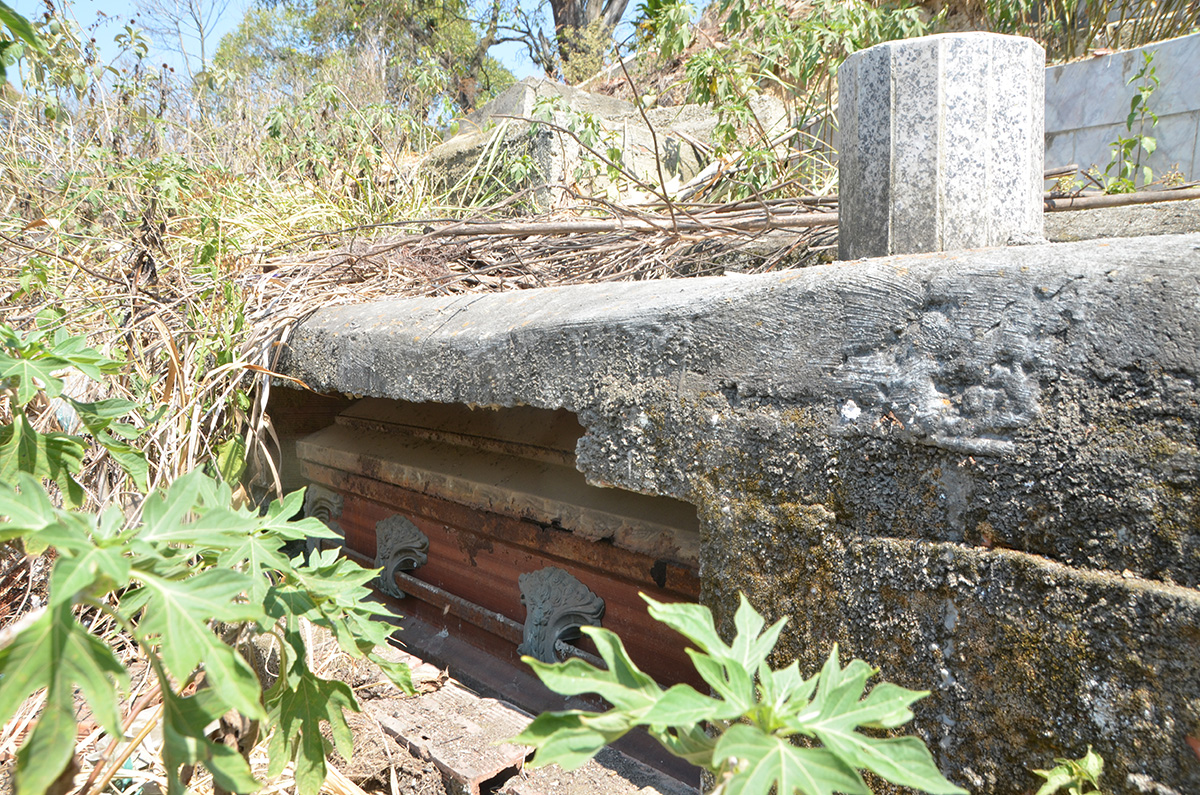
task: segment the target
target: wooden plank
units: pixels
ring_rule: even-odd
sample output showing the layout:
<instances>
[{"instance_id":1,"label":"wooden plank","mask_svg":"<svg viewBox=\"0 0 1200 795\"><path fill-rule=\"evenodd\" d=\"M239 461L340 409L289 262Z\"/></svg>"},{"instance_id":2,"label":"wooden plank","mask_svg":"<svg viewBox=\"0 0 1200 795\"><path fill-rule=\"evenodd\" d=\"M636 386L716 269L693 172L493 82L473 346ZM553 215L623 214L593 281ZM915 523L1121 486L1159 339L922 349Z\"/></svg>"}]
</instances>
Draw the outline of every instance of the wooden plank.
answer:
<instances>
[{"instance_id":1,"label":"wooden plank","mask_svg":"<svg viewBox=\"0 0 1200 795\"><path fill-rule=\"evenodd\" d=\"M307 437L297 444L297 455L307 463L350 473L453 501L473 508L567 528L574 534L591 541L610 540L615 546L698 569L699 551L699 524L694 506L677 500L594 486L574 467L376 430L335 425Z\"/></svg>"},{"instance_id":2,"label":"wooden plank","mask_svg":"<svg viewBox=\"0 0 1200 795\"><path fill-rule=\"evenodd\" d=\"M462 795L480 795L480 785L506 773L513 775L523 764L529 749L503 741L520 733L531 720L530 716L501 701L479 697L452 682L435 692L415 699L392 700L385 704L366 702L366 710L380 725L416 755L430 760L442 771L451 790Z\"/></svg>"},{"instance_id":3,"label":"wooden plank","mask_svg":"<svg viewBox=\"0 0 1200 795\"><path fill-rule=\"evenodd\" d=\"M519 575L551 566L563 569L606 601L602 625L620 634L633 661L664 686L682 682L704 686L684 650L681 638L651 618L638 592L643 592L660 601L673 602L695 598L661 589L649 581L653 560L642 558L642 582L631 582L607 571L605 555L613 551L612 546L589 544L583 550L590 558L582 561L550 555L538 549L509 544L507 540L472 531L485 523L482 512L469 512L463 528L432 520L426 514L423 494L408 503L419 512L404 513L429 539L428 562L409 574L420 580L523 626L526 616L518 583ZM365 499L352 493L346 496L340 522L349 549L373 560L375 549L374 528L376 523L398 512L396 506ZM597 651L586 638L575 644L593 655ZM422 595L407 589L418 600Z\"/></svg>"},{"instance_id":4,"label":"wooden plank","mask_svg":"<svg viewBox=\"0 0 1200 795\"><path fill-rule=\"evenodd\" d=\"M599 544L565 529L475 508L366 476L305 461L302 470L307 478L345 494L353 494L393 507L395 511L411 518L420 517L454 527L467 528L479 535L515 546L539 551L551 557L585 562L644 588L657 588L691 601L698 601L700 585L697 568L653 557L609 544ZM355 549L373 556L375 552L372 533L370 545Z\"/></svg>"},{"instance_id":5,"label":"wooden plank","mask_svg":"<svg viewBox=\"0 0 1200 795\"><path fill-rule=\"evenodd\" d=\"M344 411L337 418L338 424L384 433L401 433L433 441L523 457L574 467L576 445L584 430L574 414L563 409L551 410L522 406L501 409L473 408L461 404L419 403L366 397Z\"/></svg>"}]
</instances>

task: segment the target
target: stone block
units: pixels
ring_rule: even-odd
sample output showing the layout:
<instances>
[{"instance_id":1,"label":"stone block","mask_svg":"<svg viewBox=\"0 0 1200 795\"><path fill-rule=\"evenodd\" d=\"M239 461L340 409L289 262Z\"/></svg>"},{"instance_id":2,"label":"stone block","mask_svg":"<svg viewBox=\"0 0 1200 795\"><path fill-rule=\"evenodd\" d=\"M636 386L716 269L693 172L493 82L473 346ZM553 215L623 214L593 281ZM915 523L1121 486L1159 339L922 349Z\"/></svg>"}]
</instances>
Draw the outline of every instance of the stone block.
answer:
<instances>
[{"instance_id":1,"label":"stone block","mask_svg":"<svg viewBox=\"0 0 1200 795\"><path fill-rule=\"evenodd\" d=\"M839 117L842 148L839 170L841 213L839 254L842 259L1005 245L1011 238L1041 238L1044 92L1044 50L1030 39L984 33L960 33L885 43L852 55L839 70Z\"/></svg>"},{"instance_id":2,"label":"stone block","mask_svg":"<svg viewBox=\"0 0 1200 795\"><path fill-rule=\"evenodd\" d=\"M430 150L419 166L421 172L436 176L435 187L445 190L465 187L470 178L489 168L503 179L505 164L527 155L533 166L532 184L543 187L536 194L539 204L550 205L557 199L548 186L570 185L582 193L602 194L611 191L612 183L603 165L571 136L546 126L534 131L526 120L534 116L539 100L553 100L556 108L551 121L559 127L574 127L583 113L596 120L602 141L593 147L604 154L610 145L621 151L621 167L648 185L658 185L660 164L669 189L697 176L708 161L689 141L709 142L718 117L711 108L697 105L651 108L644 115L630 102L543 80L527 78L459 121L459 134ZM788 126L787 108L776 98L763 96L752 99L751 108L768 135L776 135ZM630 189L645 192L634 184Z\"/></svg>"}]
</instances>

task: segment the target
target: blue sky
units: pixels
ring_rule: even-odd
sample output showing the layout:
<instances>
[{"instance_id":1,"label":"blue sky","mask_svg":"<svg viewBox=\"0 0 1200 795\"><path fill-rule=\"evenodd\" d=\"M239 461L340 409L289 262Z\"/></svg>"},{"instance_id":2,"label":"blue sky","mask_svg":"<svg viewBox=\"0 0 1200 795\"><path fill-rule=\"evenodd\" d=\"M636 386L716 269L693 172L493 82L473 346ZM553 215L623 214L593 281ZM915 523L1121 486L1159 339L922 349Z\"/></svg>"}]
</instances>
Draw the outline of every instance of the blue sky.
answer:
<instances>
[{"instance_id":1,"label":"blue sky","mask_svg":"<svg viewBox=\"0 0 1200 795\"><path fill-rule=\"evenodd\" d=\"M74 0L71 7L76 19L83 27L92 29L91 35L97 39L102 57L109 61L117 52L112 38L137 14L134 0ZM505 64L519 79L539 72L532 64L519 45L510 43L493 47L491 54ZM222 35L234 29L243 17L246 8L252 4L254 0L230 0L227 10L217 21L208 45L213 51ZM17 11L32 19L43 14L44 4L38 0L7 0ZM178 53L163 49L155 55L178 69L182 66L182 60ZM189 50L195 51L194 42L188 42ZM141 20L142 27L146 27L149 21Z\"/></svg>"}]
</instances>

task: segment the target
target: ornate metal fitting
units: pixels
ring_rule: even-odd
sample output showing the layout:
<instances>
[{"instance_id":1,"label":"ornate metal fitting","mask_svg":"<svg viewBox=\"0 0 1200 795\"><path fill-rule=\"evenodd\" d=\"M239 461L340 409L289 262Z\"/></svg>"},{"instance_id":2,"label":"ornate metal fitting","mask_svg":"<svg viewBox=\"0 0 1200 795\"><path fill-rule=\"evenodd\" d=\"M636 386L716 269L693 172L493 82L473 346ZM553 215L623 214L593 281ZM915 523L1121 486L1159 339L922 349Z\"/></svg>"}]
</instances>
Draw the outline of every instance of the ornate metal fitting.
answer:
<instances>
[{"instance_id":1,"label":"ornate metal fitting","mask_svg":"<svg viewBox=\"0 0 1200 795\"><path fill-rule=\"evenodd\" d=\"M383 569L377 581L377 587L383 593L398 599L403 599L407 595L396 585L394 573L401 570L410 571L428 562L428 539L412 521L400 515L394 515L377 523L375 527L376 545L377 549L374 565Z\"/></svg>"},{"instance_id":2,"label":"ornate metal fitting","mask_svg":"<svg viewBox=\"0 0 1200 795\"><path fill-rule=\"evenodd\" d=\"M341 531L332 523L341 516L344 504L344 496L323 486L313 484L307 487L304 503L304 516L317 518L336 532Z\"/></svg>"},{"instance_id":3,"label":"ornate metal fitting","mask_svg":"<svg viewBox=\"0 0 1200 795\"><path fill-rule=\"evenodd\" d=\"M548 663L556 662L558 658L555 651L555 642L577 640L581 635L581 626L600 626L605 608L604 601L573 576L560 568L548 567L518 576L522 602L526 607L527 613L523 635L524 639L517 651Z\"/></svg>"},{"instance_id":4,"label":"ornate metal fitting","mask_svg":"<svg viewBox=\"0 0 1200 795\"><path fill-rule=\"evenodd\" d=\"M342 534L341 528L336 524L336 520L341 516L344 504L344 496L334 491L320 485L312 484L306 488L303 511L306 518L317 518L334 532ZM305 542L305 558L320 549L320 540L313 538L308 538Z\"/></svg>"}]
</instances>

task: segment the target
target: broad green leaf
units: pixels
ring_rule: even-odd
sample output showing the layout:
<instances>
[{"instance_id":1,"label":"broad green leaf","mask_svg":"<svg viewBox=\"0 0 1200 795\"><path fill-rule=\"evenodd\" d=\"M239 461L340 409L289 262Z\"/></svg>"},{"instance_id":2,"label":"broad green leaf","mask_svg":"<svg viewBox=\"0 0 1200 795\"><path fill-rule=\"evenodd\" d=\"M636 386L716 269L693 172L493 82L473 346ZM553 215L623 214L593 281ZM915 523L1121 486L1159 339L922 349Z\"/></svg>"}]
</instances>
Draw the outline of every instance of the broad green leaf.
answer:
<instances>
[{"instance_id":1,"label":"broad green leaf","mask_svg":"<svg viewBox=\"0 0 1200 795\"><path fill-rule=\"evenodd\" d=\"M641 722L653 726L685 726L711 720L732 720L743 715L744 711L738 705L712 698L697 691L689 685L677 684L668 689L648 712L642 716Z\"/></svg>"},{"instance_id":2,"label":"broad green leaf","mask_svg":"<svg viewBox=\"0 0 1200 795\"><path fill-rule=\"evenodd\" d=\"M328 549L311 554L306 565L293 566L291 576L297 587L303 588L319 599L329 599L339 606L347 608L357 607L363 599L370 596L371 591L367 584L375 579L379 570L363 568L353 561L341 556L337 549Z\"/></svg>"},{"instance_id":3,"label":"broad green leaf","mask_svg":"<svg viewBox=\"0 0 1200 795\"><path fill-rule=\"evenodd\" d=\"M644 717L663 694L654 680L639 670L629 658L619 638L610 631L595 627L584 627L583 631L592 639L608 667L603 671L575 657L563 663L547 664L527 656L523 658L548 687L564 695L598 694L616 707L606 713L567 712L546 714L533 722L515 741L534 745L538 749L534 765L557 763L568 769L578 767L608 743L616 740L635 726L644 723Z\"/></svg>"},{"instance_id":4,"label":"broad green leaf","mask_svg":"<svg viewBox=\"0 0 1200 795\"><path fill-rule=\"evenodd\" d=\"M754 726L737 723L728 729L717 743L713 760L737 760L730 766L734 773L725 785L728 795L768 795L774 786L777 795L793 795L796 791L807 795L832 795L836 792L846 795L871 795L870 790L856 771L825 749L801 748L791 744L787 739L765 733Z\"/></svg>"},{"instance_id":5,"label":"broad green leaf","mask_svg":"<svg viewBox=\"0 0 1200 795\"><path fill-rule=\"evenodd\" d=\"M268 775L277 775L288 761L296 761L295 776L299 795L317 795L326 776L325 758L327 751L321 733L321 723L328 721L337 751L348 760L353 752L353 737L344 716L344 710L358 711L358 706L349 687L343 682L320 679L306 670L297 687L288 687L286 678L281 676L266 696L271 723L276 727L268 748L270 761ZM302 656L295 664L303 665Z\"/></svg>"},{"instance_id":6,"label":"broad green leaf","mask_svg":"<svg viewBox=\"0 0 1200 795\"><path fill-rule=\"evenodd\" d=\"M876 671L863 661L858 659L852 660L843 670L838 659L838 647L835 643L820 675L816 695L809 708L800 716L801 720L829 718L842 715L854 707L863 693L866 682Z\"/></svg>"},{"instance_id":7,"label":"broad green leaf","mask_svg":"<svg viewBox=\"0 0 1200 795\"><path fill-rule=\"evenodd\" d=\"M172 482L165 492L156 491L146 499L143 508L143 525L135 537L139 545L155 547L171 544L189 544L211 550L221 549L239 543L243 534L253 526L253 520L230 507L232 493L222 484L218 484L197 469Z\"/></svg>"},{"instance_id":8,"label":"broad green leaf","mask_svg":"<svg viewBox=\"0 0 1200 795\"><path fill-rule=\"evenodd\" d=\"M119 370L120 363L106 357L98 351L88 346L86 338L82 336L69 336L65 329L59 328L56 333L54 346L49 352L48 358L61 362L61 366L73 367L95 381L101 380L106 373L113 373Z\"/></svg>"},{"instance_id":9,"label":"broad green leaf","mask_svg":"<svg viewBox=\"0 0 1200 795\"><path fill-rule=\"evenodd\" d=\"M113 460L129 475L137 489L144 491L148 488L149 474L149 468L145 453L141 450L114 438L107 431L95 436L96 441L105 449Z\"/></svg>"},{"instance_id":10,"label":"broad green leaf","mask_svg":"<svg viewBox=\"0 0 1200 795\"><path fill-rule=\"evenodd\" d=\"M216 559L216 565L221 568L244 571L250 578L248 595L256 603L262 604L272 583L267 574L273 572L285 572L291 570L291 562L280 552L285 542L276 536L251 531L244 534L229 546L219 552Z\"/></svg>"},{"instance_id":11,"label":"broad green leaf","mask_svg":"<svg viewBox=\"0 0 1200 795\"><path fill-rule=\"evenodd\" d=\"M0 2L0 21L18 38L39 52L45 53L45 47L34 31L28 20L5 3Z\"/></svg>"},{"instance_id":12,"label":"broad green leaf","mask_svg":"<svg viewBox=\"0 0 1200 795\"><path fill-rule=\"evenodd\" d=\"M846 713L855 719L862 725L873 728L890 729L903 725L913 718L909 705L929 695L929 691L915 691L887 682L882 682L874 687L865 699L858 704L859 713Z\"/></svg>"},{"instance_id":13,"label":"broad green leaf","mask_svg":"<svg viewBox=\"0 0 1200 795\"><path fill-rule=\"evenodd\" d=\"M555 763L567 770L577 769L592 758L610 742L615 741L627 731L605 733L587 722L587 717L595 717L595 713L570 712L550 712L541 714L520 734L510 742L533 746L537 748L534 758L527 765L533 769Z\"/></svg>"},{"instance_id":14,"label":"broad green leaf","mask_svg":"<svg viewBox=\"0 0 1200 795\"><path fill-rule=\"evenodd\" d=\"M367 657L371 662L378 666L391 682L395 686L407 695L415 695L417 691L413 682L411 668L405 663L391 661L371 652Z\"/></svg>"},{"instance_id":15,"label":"broad green leaf","mask_svg":"<svg viewBox=\"0 0 1200 795\"><path fill-rule=\"evenodd\" d=\"M1099 786L1099 779L1103 773L1104 762L1102 757L1092 749L1093 748L1089 745L1084 757L1077 761L1081 771L1089 780L1093 784Z\"/></svg>"},{"instance_id":16,"label":"broad green leaf","mask_svg":"<svg viewBox=\"0 0 1200 795\"><path fill-rule=\"evenodd\" d=\"M301 489L286 496L282 501L273 500L260 524L261 529L272 532L288 540L312 538L338 539L341 537L319 520L312 517L296 520L303 507L305 490Z\"/></svg>"},{"instance_id":17,"label":"broad green leaf","mask_svg":"<svg viewBox=\"0 0 1200 795\"><path fill-rule=\"evenodd\" d=\"M198 470L193 470L172 482L165 491L160 489L149 495L143 504L143 526L138 535L150 541L155 541L161 539L165 542L170 540L169 534L177 529L192 512L198 503L202 487L203 473Z\"/></svg>"},{"instance_id":18,"label":"broad green leaf","mask_svg":"<svg viewBox=\"0 0 1200 795\"><path fill-rule=\"evenodd\" d=\"M730 659L701 653L687 648L686 652L692 660L693 665L702 678L710 685L717 694L741 714L745 714L755 707L756 695L754 682L749 672Z\"/></svg>"},{"instance_id":19,"label":"broad green leaf","mask_svg":"<svg viewBox=\"0 0 1200 795\"><path fill-rule=\"evenodd\" d=\"M794 717L804 708L816 687L818 682L817 675L806 680L800 675L798 661L794 661L791 665L777 671L771 671L765 663L760 667L759 680L762 691L762 702L770 706L776 714L785 717Z\"/></svg>"},{"instance_id":20,"label":"broad green leaf","mask_svg":"<svg viewBox=\"0 0 1200 795\"><path fill-rule=\"evenodd\" d=\"M692 764L713 772L717 766L714 762L713 755L717 738L708 734L699 726L693 726L683 729L677 728L673 731L657 731L651 727L650 732L670 753L686 760Z\"/></svg>"},{"instance_id":21,"label":"broad green leaf","mask_svg":"<svg viewBox=\"0 0 1200 795\"><path fill-rule=\"evenodd\" d=\"M863 698L867 682L877 671L857 658L842 668L836 644L820 674L804 680L796 663L774 672L766 662L784 622L768 626L743 597L735 618L736 636L729 647L720 640L708 609L694 605L664 605L647 598L652 613L705 649L686 649L697 670L720 699L710 697L682 684L663 693L629 661L618 637L604 629L586 627L609 667L603 672L577 659L549 666L524 657L548 687L565 695L598 693L617 707L606 713L553 713L541 716L517 739L538 747L537 764L556 762L576 766L637 724L643 726L670 751L718 775L721 792L754 795L828 794L870 795L858 771L864 767L893 782L938 795L964 793L940 775L924 742L915 737L877 739L858 733L858 727L893 728L911 720L910 704L928 694L883 682ZM749 723L733 723L718 740L707 736L701 722L720 724L741 718ZM825 747L799 747L787 740L795 733L818 739Z\"/></svg>"},{"instance_id":22,"label":"broad green leaf","mask_svg":"<svg viewBox=\"0 0 1200 795\"><path fill-rule=\"evenodd\" d=\"M180 681L186 680L201 662L205 665L211 687L233 708L250 717L258 717L263 713L258 700L258 682L252 671L241 658L216 638L209 626L211 620L231 622L257 621L262 617L261 606L240 601L240 595L249 589L249 578L244 574L225 569L213 568L183 580L171 580L144 571L135 571L133 577L142 583L146 593L143 618L138 630L139 638L152 643L157 636L161 657L168 671ZM122 612L129 608L122 603Z\"/></svg>"},{"instance_id":23,"label":"broad green leaf","mask_svg":"<svg viewBox=\"0 0 1200 795\"><path fill-rule=\"evenodd\" d=\"M126 415L133 411L137 408L137 404L128 400L117 398L113 398L92 402L79 401L68 397L67 400L75 410L89 430L93 432L98 428L106 428L112 420Z\"/></svg>"},{"instance_id":24,"label":"broad green leaf","mask_svg":"<svg viewBox=\"0 0 1200 795\"><path fill-rule=\"evenodd\" d=\"M561 694L574 695L594 693L606 699L619 710L646 711L661 697L662 692L652 678L640 671L629 657L619 637L611 631L595 627L584 627L583 631L592 639L608 667L604 671L578 658L572 658L562 663L548 664L526 656L521 659L531 666L546 686Z\"/></svg>"},{"instance_id":25,"label":"broad green leaf","mask_svg":"<svg viewBox=\"0 0 1200 795\"><path fill-rule=\"evenodd\" d=\"M737 634L731 647L732 657L739 662L747 671L754 671L765 661L775 646L779 636L788 619L782 618L763 631L764 622L742 594L739 594L741 602L734 620Z\"/></svg>"},{"instance_id":26,"label":"broad green leaf","mask_svg":"<svg viewBox=\"0 0 1200 795\"><path fill-rule=\"evenodd\" d=\"M1087 793L1087 795L1100 795L1100 777L1102 776L1104 763L1103 758L1089 746L1084 756L1078 759L1055 758L1056 767L1051 770L1032 770L1035 774L1045 779L1045 783L1040 787L1035 795L1053 795L1065 787L1071 795Z\"/></svg>"},{"instance_id":27,"label":"broad green leaf","mask_svg":"<svg viewBox=\"0 0 1200 795\"><path fill-rule=\"evenodd\" d=\"M710 653L729 653L729 649L716 632L711 612L708 608L700 605L684 603L660 603L644 594L639 594L649 604L649 614L656 620L665 624L697 644L702 651Z\"/></svg>"},{"instance_id":28,"label":"broad green leaf","mask_svg":"<svg viewBox=\"0 0 1200 795\"><path fill-rule=\"evenodd\" d=\"M69 687L53 686L47 692L45 702L32 731L17 753L14 795L44 795L54 782L64 771L74 754L77 727L72 692Z\"/></svg>"},{"instance_id":29,"label":"broad green leaf","mask_svg":"<svg viewBox=\"0 0 1200 795\"><path fill-rule=\"evenodd\" d=\"M942 776L925 744L917 737L906 737L879 739L852 732L837 734L830 732L822 732L817 735L826 747L845 760L852 760L855 766L868 769L890 782L936 795L968 795L967 791L953 784Z\"/></svg>"},{"instance_id":30,"label":"broad green leaf","mask_svg":"<svg viewBox=\"0 0 1200 795\"><path fill-rule=\"evenodd\" d=\"M114 434L128 441L131 441L140 438L145 431L127 423L113 422L109 426L109 430Z\"/></svg>"},{"instance_id":31,"label":"broad green leaf","mask_svg":"<svg viewBox=\"0 0 1200 795\"><path fill-rule=\"evenodd\" d=\"M116 690L127 685L127 673L108 646L92 635L74 619L71 603L64 603L51 608L17 635L11 643L0 651L0 718L6 721L28 696L42 688L47 688L46 704L36 726L18 756L17 793L41 794L59 775L73 754L76 727L74 697L76 686L89 704L98 722L110 733L121 732Z\"/></svg>"},{"instance_id":32,"label":"broad green leaf","mask_svg":"<svg viewBox=\"0 0 1200 795\"><path fill-rule=\"evenodd\" d=\"M10 480L0 474L0 517L6 517L0 524L0 540L6 540L37 532L56 521L56 510L46 494L41 484L29 474L21 473L17 477ZM12 484L20 483L20 490L14 489Z\"/></svg>"},{"instance_id":33,"label":"broad green leaf","mask_svg":"<svg viewBox=\"0 0 1200 795\"><path fill-rule=\"evenodd\" d=\"M112 548L92 547L74 555L60 555L51 573L49 603L55 605L65 602L77 602L79 593L84 590L90 595L100 596L126 584L130 573L130 563L120 549Z\"/></svg>"},{"instance_id":34,"label":"broad green leaf","mask_svg":"<svg viewBox=\"0 0 1200 795\"><path fill-rule=\"evenodd\" d=\"M269 587L263 601L266 618L261 625L265 631L277 621L289 617L302 618L312 621L323 619L323 615L316 601L308 591L289 584L282 584Z\"/></svg>"},{"instance_id":35,"label":"broad green leaf","mask_svg":"<svg viewBox=\"0 0 1200 795\"><path fill-rule=\"evenodd\" d=\"M861 699L866 683L876 670L861 660L853 660L843 669L838 660L838 650L835 644L821 673L816 696L808 708L791 723L806 733L814 734L826 748L853 767L869 769L890 782L941 795L965 792L946 780L938 771L928 750L921 740L914 737L879 739L860 734L856 729L863 726L896 727L912 717L907 705L926 695L886 683L876 688L880 693Z\"/></svg>"},{"instance_id":36,"label":"broad green leaf","mask_svg":"<svg viewBox=\"0 0 1200 795\"><path fill-rule=\"evenodd\" d=\"M82 488L71 476L81 469L86 448L82 440L77 437L59 433L40 434L34 429L23 413L18 412L11 424L0 427L0 482L14 483L18 473L23 472L55 482L63 492L64 500L70 507L82 504L84 497Z\"/></svg>"},{"instance_id":37,"label":"broad green leaf","mask_svg":"<svg viewBox=\"0 0 1200 795\"><path fill-rule=\"evenodd\" d=\"M244 438L239 435L230 438L218 445L216 451L216 465L218 473L227 484L234 485L239 483L246 467L246 446Z\"/></svg>"},{"instance_id":38,"label":"broad green leaf","mask_svg":"<svg viewBox=\"0 0 1200 795\"><path fill-rule=\"evenodd\" d=\"M50 684L52 661L51 636L54 630L52 612L46 611L35 621L19 632L11 642L0 650L0 681L3 685L0 689L0 725L6 724L26 698Z\"/></svg>"},{"instance_id":39,"label":"broad green leaf","mask_svg":"<svg viewBox=\"0 0 1200 795\"><path fill-rule=\"evenodd\" d=\"M48 397L57 397L62 392L63 382L53 374L65 364L60 359L35 359L16 358L0 353L0 380L15 379L17 406L22 407L31 401L40 390L44 390Z\"/></svg>"},{"instance_id":40,"label":"broad green leaf","mask_svg":"<svg viewBox=\"0 0 1200 795\"><path fill-rule=\"evenodd\" d=\"M1035 795L1053 795L1065 787L1079 783L1076 775L1065 765L1060 765L1050 770L1034 770L1033 772L1045 779L1045 783L1038 789Z\"/></svg>"},{"instance_id":41,"label":"broad green leaf","mask_svg":"<svg viewBox=\"0 0 1200 795\"><path fill-rule=\"evenodd\" d=\"M209 771L218 785L232 792L247 793L257 791L261 786L253 777L248 764L236 749L214 742L205 736L207 726L227 711L227 707L212 690L202 689L188 697L181 697L168 689L163 692L163 762L168 774L168 795L183 795L185 789L179 777L181 766L203 764Z\"/></svg>"}]
</instances>

